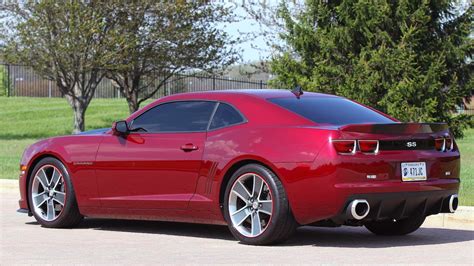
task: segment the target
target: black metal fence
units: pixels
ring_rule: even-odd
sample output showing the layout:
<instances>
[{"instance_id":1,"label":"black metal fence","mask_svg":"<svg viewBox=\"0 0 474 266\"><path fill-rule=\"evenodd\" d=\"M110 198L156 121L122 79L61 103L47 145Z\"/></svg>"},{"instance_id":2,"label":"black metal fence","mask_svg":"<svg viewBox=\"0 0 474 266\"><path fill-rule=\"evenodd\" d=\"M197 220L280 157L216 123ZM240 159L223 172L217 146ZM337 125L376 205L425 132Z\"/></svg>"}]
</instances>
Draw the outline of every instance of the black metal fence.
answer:
<instances>
[{"instance_id":1,"label":"black metal fence","mask_svg":"<svg viewBox=\"0 0 474 266\"><path fill-rule=\"evenodd\" d=\"M458 109L457 112L458 114L473 115L474 115L474 109Z\"/></svg>"},{"instance_id":2,"label":"black metal fence","mask_svg":"<svg viewBox=\"0 0 474 266\"><path fill-rule=\"evenodd\" d=\"M0 64L0 95L11 96L40 97L62 97L61 93L56 85L53 81L45 79L36 73L29 67L22 65ZM265 89L270 87L262 80L241 79L229 78L222 76L214 76L195 74L175 74L165 82L163 86L157 91L153 98L158 98L162 96L176 93L215 90L242 89ZM105 77L100 83L97 88L94 96L97 98L122 98L119 88L110 80ZM153 80L147 88L150 92L156 89L156 85L162 81L163 77L157 76L149 79Z\"/></svg>"}]
</instances>

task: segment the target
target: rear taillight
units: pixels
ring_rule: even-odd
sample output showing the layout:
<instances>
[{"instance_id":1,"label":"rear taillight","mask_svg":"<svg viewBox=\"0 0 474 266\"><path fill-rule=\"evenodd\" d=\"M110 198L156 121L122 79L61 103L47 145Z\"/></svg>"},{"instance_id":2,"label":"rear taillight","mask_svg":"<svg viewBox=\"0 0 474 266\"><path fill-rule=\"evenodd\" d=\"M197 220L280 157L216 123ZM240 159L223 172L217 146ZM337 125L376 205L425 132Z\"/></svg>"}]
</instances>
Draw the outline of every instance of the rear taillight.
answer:
<instances>
[{"instance_id":1,"label":"rear taillight","mask_svg":"<svg viewBox=\"0 0 474 266\"><path fill-rule=\"evenodd\" d=\"M333 140L332 142L334 147L338 153L343 154L355 154L356 151L359 150L363 153L370 154L374 154L378 153L379 147L379 141L377 140Z\"/></svg>"},{"instance_id":2,"label":"rear taillight","mask_svg":"<svg viewBox=\"0 0 474 266\"><path fill-rule=\"evenodd\" d=\"M377 153L379 148L379 141L377 140L359 140L358 142L360 151L364 153Z\"/></svg>"},{"instance_id":3,"label":"rear taillight","mask_svg":"<svg viewBox=\"0 0 474 266\"><path fill-rule=\"evenodd\" d=\"M436 150L441 151L445 151L446 145L445 139L443 138L436 138L435 141L435 146Z\"/></svg>"},{"instance_id":4,"label":"rear taillight","mask_svg":"<svg viewBox=\"0 0 474 266\"><path fill-rule=\"evenodd\" d=\"M452 151L454 147L454 142L452 138L450 137L447 137L443 138L436 138L435 141L435 146L436 150L443 152L448 151Z\"/></svg>"},{"instance_id":5,"label":"rear taillight","mask_svg":"<svg viewBox=\"0 0 474 266\"><path fill-rule=\"evenodd\" d=\"M333 140L332 142L334 147L338 153L343 154L354 154L356 150L356 140Z\"/></svg>"},{"instance_id":6,"label":"rear taillight","mask_svg":"<svg viewBox=\"0 0 474 266\"><path fill-rule=\"evenodd\" d=\"M445 137L445 150L448 151L452 151L453 149L453 140L451 138L447 137L446 139Z\"/></svg>"}]
</instances>

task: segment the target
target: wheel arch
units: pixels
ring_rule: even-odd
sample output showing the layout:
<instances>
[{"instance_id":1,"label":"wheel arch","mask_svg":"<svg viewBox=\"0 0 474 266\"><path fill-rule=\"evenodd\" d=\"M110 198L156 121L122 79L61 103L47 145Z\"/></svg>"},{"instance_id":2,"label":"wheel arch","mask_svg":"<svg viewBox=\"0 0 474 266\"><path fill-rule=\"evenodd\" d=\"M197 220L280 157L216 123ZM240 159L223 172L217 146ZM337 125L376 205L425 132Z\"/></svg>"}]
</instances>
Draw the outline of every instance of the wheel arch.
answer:
<instances>
[{"instance_id":1,"label":"wheel arch","mask_svg":"<svg viewBox=\"0 0 474 266\"><path fill-rule=\"evenodd\" d=\"M223 210L222 208L224 200L226 187L230 179L235 172L242 167L249 164L257 164L267 168L271 171L279 178L285 188L284 182L276 170L276 167L274 166L269 162L264 162L264 160L260 160L255 158L244 158L239 160L232 163L227 169L224 174L220 183L219 192L219 206L221 206L221 211Z\"/></svg>"},{"instance_id":2,"label":"wheel arch","mask_svg":"<svg viewBox=\"0 0 474 266\"><path fill-rule=\"evenodd\" d=\"M34 158L29 164L28 171L27 169L26 175L25 188L24 188L27 193L26 204L27 202L28 210L31 212L30 204L30 200L28 195L29 191L29 185L32 173L37 164L43 159L48 158L53 158L59 161L66 167L66 165L62 159L58 156L50 153L44 153Z\"/></svg>"}]
</instances>

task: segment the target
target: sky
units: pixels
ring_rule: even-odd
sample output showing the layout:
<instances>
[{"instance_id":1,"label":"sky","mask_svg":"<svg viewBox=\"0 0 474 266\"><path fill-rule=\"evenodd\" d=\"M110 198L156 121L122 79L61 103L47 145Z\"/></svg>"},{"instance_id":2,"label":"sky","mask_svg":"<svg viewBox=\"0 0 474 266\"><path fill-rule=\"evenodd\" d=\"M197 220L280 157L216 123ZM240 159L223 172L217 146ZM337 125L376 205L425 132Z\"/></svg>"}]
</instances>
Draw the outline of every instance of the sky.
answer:
<instances>
[{"instance_id":1,"label":"sky","mask_svg":"<svg viewBox=\"0 0 474 266\"><path fill-rule=\"evenodd\" d=\"M249 41L246 41L236 46L241 50L242 60L243 63L257 61L262 58L268 57L270 54L270 50L262 37L257 38ZM259 32L259 25L254 21L249 19L225 25L224 29L231 37L236 38L245 36L242 32L246 33L251 32ZM237 16L246 16L246 11L242 7L238 6L234 11ZM258 50L253 48L252 44L258 47ZM260 49L265 50L260 52Z\"/></svg>"}]
</instances>

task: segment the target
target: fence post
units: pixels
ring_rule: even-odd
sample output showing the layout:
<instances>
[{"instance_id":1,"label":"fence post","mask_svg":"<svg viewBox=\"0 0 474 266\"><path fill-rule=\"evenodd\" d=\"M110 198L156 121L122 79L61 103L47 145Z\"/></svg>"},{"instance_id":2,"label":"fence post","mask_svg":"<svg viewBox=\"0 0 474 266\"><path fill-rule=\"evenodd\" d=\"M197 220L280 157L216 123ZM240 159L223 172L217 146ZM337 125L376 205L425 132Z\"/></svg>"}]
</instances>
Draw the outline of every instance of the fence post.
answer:
<instances>
[{"instance_id":1,"label":"fence post","mask_svg":"<svg viewBox=\"0 0 474 266\"><path fill-rule=\"evenodd\" d=\"M48 95L50 99L52 97L52 93L51 80L48 79Z\"/></svg>"},{"instance_id":2,"label":"fence post","mask_svg":"<svg viewBox=\"0 0 474 266\"><path fill-rule=\"evenodd\" d=\"M7 64L7 89L6 87L7 91L7 97L10 97L10 83L11 85L10 78L10 66L11 65Z\"/></svg>"},{"instance_id":3,"label":"fence post","mask_svg":"<svg viewBox=\"0 0 474 266\"><path fill-rule=\"evenodd\" d=\"M212 78L213 86L212 90L216 90L216 78L214 74Z\"/></svg>"},{"instance_id":4,"label":"fence post","mask_svg":"<svg viewBox=\"0 0 474 266\"><path fill-rule=\"evenodd\" d=\"M263 89L263 80L260 80L260 89Z\"/></svg>"}]
</instances>

